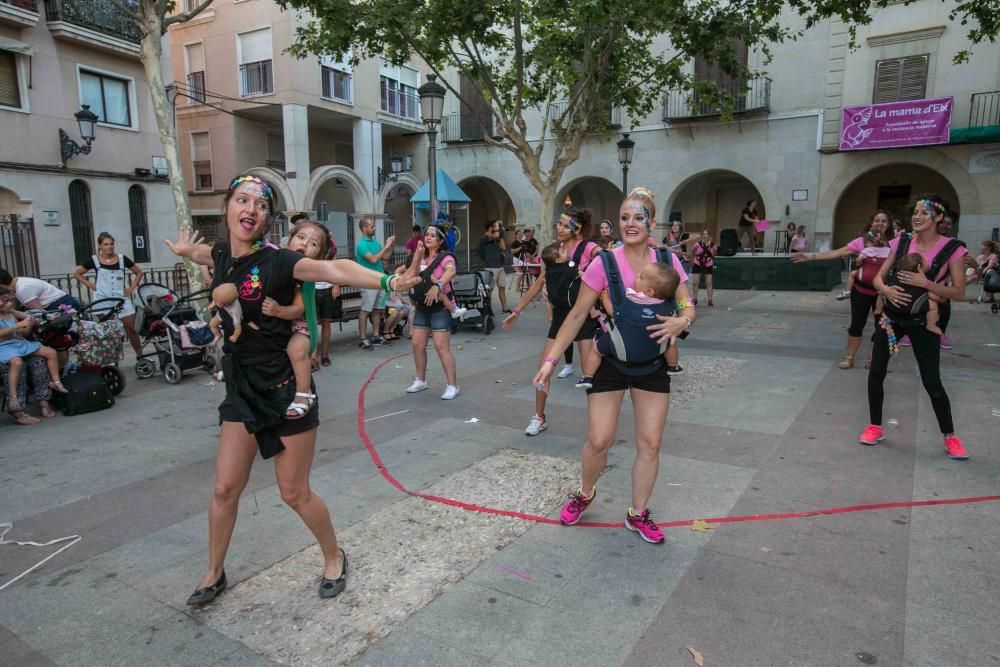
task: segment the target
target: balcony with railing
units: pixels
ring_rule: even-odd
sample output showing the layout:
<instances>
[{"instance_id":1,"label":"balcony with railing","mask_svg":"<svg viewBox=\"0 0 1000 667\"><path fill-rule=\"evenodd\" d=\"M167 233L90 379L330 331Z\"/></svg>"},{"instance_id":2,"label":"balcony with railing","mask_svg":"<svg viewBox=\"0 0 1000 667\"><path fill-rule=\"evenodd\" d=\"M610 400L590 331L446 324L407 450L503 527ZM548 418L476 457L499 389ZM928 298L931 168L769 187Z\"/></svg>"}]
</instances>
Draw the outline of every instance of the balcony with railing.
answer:
<instances>
[{"instance_id":1,"label":"balcony with railing","mask_svg":"<svg viewBox=\"0 0 1000 667\"><path fill-rule=\"evenodd\" d=\"M720 91L727 93L733 98L732 114L738 116L742 115L765 114L770 111L770 99L771 79L767 77L756 77L747 81L718 82ZM717 118L722 115L723 109L718 103L690 90L670 90L665 95L662 120L670 122Z\"/></svg>"},{"instance_id":2,"label":"balcony with railing","mask_svg":"<svg viewBox=\"0 0 1000 667\"><path fill-rule=\"evenodd\" d=\"M418 123L420 122L419 96L415 93L389 87L382 81L380 88L380 107L381 111L394 116Z\"/></svg>"},{"instance_id":3,"label":"balcony with railing","mask_svg":"<svg viewBox=\"0 0 1000 667\"><path fill-rule=\"evenodd\" d=\"M205 71L198 71L187 74L188 98L189 104L206 103Z\"/></svg>"},{"instance_id":4,"label":"balcony with railing","mask_svg":"<svg viewBox=\"0 0 1000 667\"><path fill-rule=\"evenodd\" d=\"M239 68L240 76L240 97L249 97L270 94L274 92L272 63L271 59L241 64Z\"/></svg>"},{"instance_id":5,"label":"balcony with railing","mask_svg":"<svg viewBox=\"0 0 1000 667\"><path fill-rule=\"evenodd\" d=\"M475 113L469 112L447 114L442 118L441 133L443 142L480 142L484 140L484 136L496 137L495 126L495 120L492 113L488 112Z\"/></svg>"},{"instance_id":6,"label":"balcony with railing","mask_svg":"<svg viewBox=\"0 0 1000 667\"><path fill-rule=\"evenodd\" d=\"M115 53L138 56L141 34L131 19L110 0L45 0L46 18L50 31L54 38L73 41ZM129 4L134 4L135 0L124 0Z\"/></svg>"},{"instance_id":7,"label":"balcony with railing","mask_svg":"<svg viewBox=\"0 0 1000 667\"><path fill-rule=\"evenodd\" d=\"M352 104L352 74L338 69L324 66L321 71L322 81L322 97L347 104Z\"/></svg>"},{"instance_id":8,"label":"balcony with railing","mask_svg":"<svg viewBox=\"0 0 1000 667\"><path fill-rule=\"evenodd\" d=\"M35 26L39 20L37 0L0 0L0 24L6 24L21 28Z\"/></svg>"},{"instance_id":9,"label":"balcony with railing","mask_svg":"<svg viewBox=\"0 0 1000 667\"><path fill-rule=\"evenodd\" d=\"M971 106L968 127L983 127L1000 125L1000 91L975 93L971 97Z\"/></svg>"},{"instance_id":10,"label":"balcony with railing","mask_svg":"<svg viewBox=\"0 0 1000 667\"><path fill-rule=\"evenodd\" d=\"M561 119L568 109L568 102L564 101L558 101L550 103L548 114L551 128L554 121ZM603 129L619 129L622 125L623 111L621 107L611 107L607 112L607 126Z\"/></svg>"}]
</instances>

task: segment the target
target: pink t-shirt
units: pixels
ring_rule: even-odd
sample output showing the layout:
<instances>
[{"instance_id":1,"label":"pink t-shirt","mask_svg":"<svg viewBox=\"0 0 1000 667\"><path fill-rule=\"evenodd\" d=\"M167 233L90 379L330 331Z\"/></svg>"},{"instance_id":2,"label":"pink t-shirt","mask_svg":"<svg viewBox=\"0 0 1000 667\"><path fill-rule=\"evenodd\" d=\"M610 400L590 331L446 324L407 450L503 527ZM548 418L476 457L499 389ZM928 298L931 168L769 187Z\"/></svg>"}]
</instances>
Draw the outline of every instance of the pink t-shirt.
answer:
<instances>
[{"instance_id":1,"label":"pink t-shirt","mask_svg":"<svg viewBox=\"0 0 1000 667\"><path fill-rule=\"evenodd\" d=\"M454 257L449 253L447 257L441 261L432 273L432 278L435 282L440 279L449 266L454 266L455 262ZM433 262L434 258L433 257L429 259L426 258L421 262L420 271L424 271ZM446 294L451 293L451 284L449 283L444 286L444 291Z\"/></svg>"},{"instance_id":2,"label":"pink t-shirt","mask_svg":"<svg viewBox=\"0 0 1000 667\"><path fill-rule=\"evenodd\" d=\"M584 243L588 244L584 248L578 269L581 272L585 271L590 264L593 258L591 254L594 248L599 246L592 241L584 241L582 240L575 243L567 249L566 255L571 261L574 256L577 249L580 243Z\"/></svg>"},{"instance_id":3,"label":"pink t-shirt","mask_svg":"<svg viewBox=\"0 0 1000 667\"><path fill-rule=\"evenodd\" d=\"M846 247L850 250L852 254L859 255L865 248L864 240L864 236L859 236L848 243Z\"/></svg>"},{"instance_id":4,"label":"pink t-shirt","mask_svg":"<svg viewBox=\"0 0 1000 667\"><path fill-rule=\"evenodd\" d=\"M635 303L642 305L655 305L664 303L664 299L649 296L642 292L638 292L631 288L626 288L626 298Z\"/></svg>"},{"instance_id":5,"label":"pink t-shirt","mask_svg":"<svg viewBox=\"0 0 1000 667\"><path fill-rule=\"evenodd\" d=\"M714 256L718 251L718 245L712 244L706 248L701 242L695 244L693 264L705 268L709 268L714 266Z\"/></svg>"},{"instance_id":6,"label":"pink t-shirt","mask_svg":"<svg viewBox=\"0 0 1000 667\"><path fill-rule=\"evenodd\" d=\"M859 260L863 261L868 260L883 260L888 257L890 251L890 247L875 247L873 246L864 248L859 255Z\"/></svg>"},{"instance_id":7,"label":"pink t-shirt","mask_svg":"<svg viewBox=\"0 0 1000 667\"><path fill-rule=\"evenodd\" d=\"M968 253L967 249L960 245L951 255L942 267L937 276L928 276L929 279L938 282L949 273L949 267L957 262L961 262L963 257ZM925 265L925 270L929 268L930 264L938 253L952 238L944 236L940 236L935 244L925 252L920 253L924 259ZM904 254L908 254L918 252L915 237L912 237L908 248ZM894 252L897 259L901 256L897 251L899 240L898 237L889 242L890 249Z\"/></svg>"},{"instance_id":8,"label":"pink t-shirt","mask_svg":"<svg viewBox=\"0 0 1000 667\"><path fill-rule=\"evenodd\" d=\"M598 293L607 288L607 278L603 262L597 261L591 264L583 274L582 281ZM625 256L625 245L611 250L619 268L624 288L634 288L636 276L628 262ZM680 285L687 282L688 276L681 265L680 261L675 257L672 265L677 271L680 277ZM656 262L656 252L655 248L649 248L650 262Z\"/></svg>"},{"instance_id":9,"label":"pink t-shirt","mask_svg":"<svg viewBox=\"0 0 1000 667\"><path fill-rule=\"evenodd\" d=\"M805 252L807 245L807 238L804 236L800 236L796 234L792 239L790 244L790 248L791 252Z\"/></svg>"}]
</instances>

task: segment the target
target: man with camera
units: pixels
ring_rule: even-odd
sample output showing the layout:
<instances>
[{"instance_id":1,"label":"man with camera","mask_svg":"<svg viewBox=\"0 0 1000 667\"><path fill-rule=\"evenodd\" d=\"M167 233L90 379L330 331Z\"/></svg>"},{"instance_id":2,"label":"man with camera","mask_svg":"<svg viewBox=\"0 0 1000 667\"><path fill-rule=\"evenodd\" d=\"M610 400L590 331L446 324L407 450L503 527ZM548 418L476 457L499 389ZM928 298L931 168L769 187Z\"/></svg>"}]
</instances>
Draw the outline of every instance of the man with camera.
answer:
<instances>
[{"instance_id":1,"label":"man with camera","mask_svg":"<svg viewBox=\"0 0 1000 667\"><path fill-rule=\"evenodd\" d=\"M499 289L499 298L503 315L509 314L506 298L506 275L503 267L506 248L503 225L501 221L497 220L485 223L485 232L479 243L478 250L479 256L483 262L484 268L493 275L493 284Z\"/></svg>"}]
</instances>

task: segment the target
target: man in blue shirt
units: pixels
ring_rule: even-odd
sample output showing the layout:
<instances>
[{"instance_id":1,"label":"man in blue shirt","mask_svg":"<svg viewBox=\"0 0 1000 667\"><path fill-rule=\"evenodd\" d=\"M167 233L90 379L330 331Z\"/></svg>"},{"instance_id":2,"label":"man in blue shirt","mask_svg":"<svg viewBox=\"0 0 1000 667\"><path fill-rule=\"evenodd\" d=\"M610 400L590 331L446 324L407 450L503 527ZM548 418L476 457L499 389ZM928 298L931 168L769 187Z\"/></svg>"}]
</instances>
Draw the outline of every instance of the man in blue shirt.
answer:
<instances>
[{"instance_id":1,"label":"man in blue shirt","mask_svg":"<svg viewBox=\"0 0 1000 667\"><path fill-rule=\"evenodd\" d=\"M373 345L383 345L390 344L379 335L382 309L385 299L385 293L379 289L360 289L361 303L358 321L359 333L359 348L370 351ZM359 227L363 238L357 242L355 248L355 259L361 266L383 273L382 261L393 252L395 237L390 235L383 248L375 238L376 226L373 218L364 215L359 221ZM372 339L367 339L367 323L370 318L372 326Z\"/></svg>"}]
</instances>

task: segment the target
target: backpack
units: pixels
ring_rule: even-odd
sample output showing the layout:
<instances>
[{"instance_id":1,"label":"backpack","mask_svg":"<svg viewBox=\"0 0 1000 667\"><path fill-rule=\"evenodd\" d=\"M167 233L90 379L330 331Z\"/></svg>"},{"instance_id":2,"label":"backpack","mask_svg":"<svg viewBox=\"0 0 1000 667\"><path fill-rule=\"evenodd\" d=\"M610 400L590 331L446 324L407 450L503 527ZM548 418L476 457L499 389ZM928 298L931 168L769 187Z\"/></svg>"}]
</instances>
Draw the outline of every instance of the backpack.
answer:
<instances>
[{"instance_id":1,"label":"backpack","mask_svg":"<svg viewBox=\"0 0 1000 667\"><path fill-rule=\"evenodd\" d=\"M430 289L434 286L432 278L435 271L445 258L451 257L454 259L450 253L445 252L439 253L426 268L420 272L421 282L411 288L410 294L416 306L421 306L424 302Z\"/></svg>"},{"instance_id":2,"label":"backpack","mask_svg":"<svg viewBox=\"0 0 1000 667\"><path fill-rule=\"evenodd\" d=\"M613 311L608 318L608 331L604 336L609 336L614 354L608 357L623 374L636 376L648 374L656 370L664 363L663 358L668 342L659 343L651 338L647 326L658 323L657 315L670 316L678 311L675 299L667 299L661 304L638 304L627 299L619 268L612 251L602 251L599 256L603 264L607 278L609 295L612 303ZM674 267L674 255L668 248L656 248L657 261Z\"/></svg>"},{"instance_id":3,"label":"backpack","mask_svg":"<svg viewBox=\"0 0 1000 667\"><path fill-rule=\"evenodd\" d=\"M897 307L883 297L884 310L893 321L909 320L920 321L924 320L929 309L929 298L927 290L917 286L911 286L901 285L898 280L898 272L894 263L887 274L886 281L887 286L899 287L912 297L910 303L902 308ZM963 243L952 237L934 257L928 269L925 273L932 282L941 282L936 278L951 256ZM894 260L899 260L901 249L908 250L912 236L912 232L904 232L899 237ZM946 278L946 273L942 280Z\"/></svg>"},{"instance_id":4,"label":"backpack","mask_svg":"<svg viewBox=\"0 0 1000 667\"><path fill-rule=\"evenodd\" d=\"M588 242L581 239L574 253L573 258L569 262L547 266L545 276L547 295L553 309L561 313L566 313L572 308L579 294L581 280L579 267Z\"/></svg>"}]
</instances>

